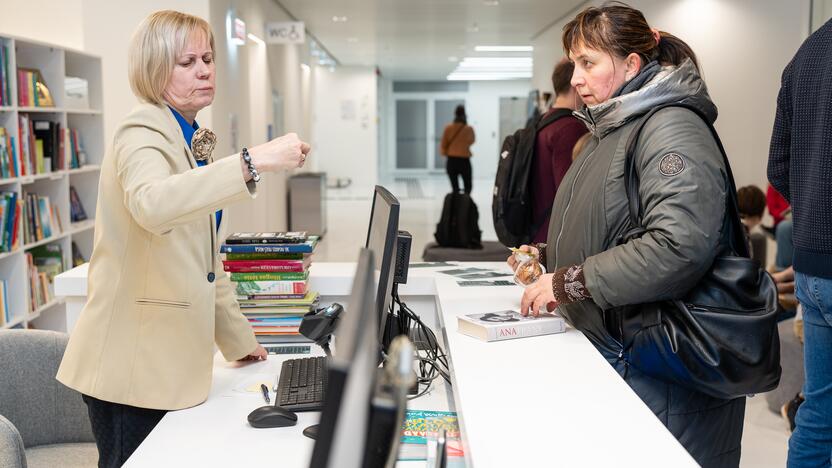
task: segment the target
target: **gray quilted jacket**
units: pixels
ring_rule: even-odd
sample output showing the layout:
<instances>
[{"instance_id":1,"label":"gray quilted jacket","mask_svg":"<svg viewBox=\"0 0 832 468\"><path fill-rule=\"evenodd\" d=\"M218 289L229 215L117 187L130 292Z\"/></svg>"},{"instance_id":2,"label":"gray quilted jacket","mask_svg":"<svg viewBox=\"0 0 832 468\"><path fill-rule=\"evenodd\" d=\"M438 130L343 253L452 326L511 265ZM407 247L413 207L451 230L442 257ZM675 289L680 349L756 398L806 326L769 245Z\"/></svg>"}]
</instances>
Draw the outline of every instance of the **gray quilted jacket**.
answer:
<instances>
[{"instance_id":1,"label":"gray quilted jacket","mask_svg":"<svg viewBox=\"0 0 832 468\"><path fill-rule=\"evenodd\" d=\"M699 108L713 123L718 113L695 66L689 60L676 67L661 67L653 62L613 98L601 104L583 109L575 114L584 121L594 136L566 174L554 201L546 249L548 270L583 264L585 283L592 299L561 306L561 313L587 336L702 466L734 466L738 463L744 400L722 401L647 377L621 362L615 324L605 322L604 309L680 297L700 280L710 267L721 246L720 237L724 225L727 178L721 154L705 122L690 110L672 107L658 111L643 128L635 154L646 235L618 247L615 240L628 229L629 217L623 179L625 145L636 120L657 105L681 101Z\"/></svg>"}]
</instances>

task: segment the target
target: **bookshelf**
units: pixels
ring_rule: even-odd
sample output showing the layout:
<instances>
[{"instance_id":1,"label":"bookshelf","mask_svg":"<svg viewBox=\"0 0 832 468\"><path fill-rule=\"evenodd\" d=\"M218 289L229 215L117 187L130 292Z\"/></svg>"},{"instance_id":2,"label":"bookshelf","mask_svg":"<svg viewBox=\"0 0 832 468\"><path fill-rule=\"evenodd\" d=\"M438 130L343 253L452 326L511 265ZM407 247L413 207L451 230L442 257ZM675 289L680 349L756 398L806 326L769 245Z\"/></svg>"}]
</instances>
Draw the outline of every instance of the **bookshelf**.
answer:
<instances>
[{"instance_id":1,"label":"bookshelf","mask_svg":"<svg viewBox=\"0 0 832 468\"><path fill-rule=\"evenodd\" d=\"M54 298L53 288L49 287L51 295L39 303L33 299L30 289L30 270L27 254L39 249L61 247L53 262L60 262L56 268L64 271L72 266L72 244L76 244L83 257L88 261L92 251L94 223L100 166L105 152L101 58L83 52L22 38L0 34L0 67L7 82L0 109L0 125L14 141L6 140L7 148L13 150L15 157L22 158L21 123L27 120L41 122L41 133L47 126L62 144L54 146L53 158L45 157L46 140L40 137L42 148L35 145L31 171L23 174L22 163L9 170L7 178L0 174L0 194L12 194L22 201L27 193L38 199L48 199L50 208L48 218L52 231L50 236L24 236L24 218L20 217L16 227L17 246L10 251L0 251L0 281L5 281L5 298L0 297L7 305L9 317L0 316L0 329L16 328L65 329L64 300ZM21 90L17 71L21 69L38 69L55 105L49 107L21 105L21 91L30 95L29 88ZM68 96L65 87L66 77L81 78L86 84L86 105ZM75 187L88 219L74 222L71 218L70 186ZM72 158L72 148L83 149L83 161L77 156ZM38 171L38 162L44 163L43 171ZM75 131L71 136L67 129Z\"/></svg>"}]
</instances>

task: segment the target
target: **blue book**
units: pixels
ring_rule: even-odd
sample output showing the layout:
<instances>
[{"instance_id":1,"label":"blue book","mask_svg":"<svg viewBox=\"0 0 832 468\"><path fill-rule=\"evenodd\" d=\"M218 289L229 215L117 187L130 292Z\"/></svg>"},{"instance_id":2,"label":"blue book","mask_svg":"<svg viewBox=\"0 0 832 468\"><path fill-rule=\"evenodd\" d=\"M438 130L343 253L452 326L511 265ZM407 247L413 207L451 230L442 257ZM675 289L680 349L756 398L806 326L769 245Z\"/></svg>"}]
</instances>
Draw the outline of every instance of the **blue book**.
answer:
<instances>
[{"instance_id":1,"label":"blue book","mask_svg":"<svg viewBox=\"0 0 832 468\"><path fill-rule=\"evenodd\" d=\"M221 253L312 253L318 241L318 236L309 236L307 241L303 243L289 244L223 244L221 248Z\"/></svg>"}]
</instances>

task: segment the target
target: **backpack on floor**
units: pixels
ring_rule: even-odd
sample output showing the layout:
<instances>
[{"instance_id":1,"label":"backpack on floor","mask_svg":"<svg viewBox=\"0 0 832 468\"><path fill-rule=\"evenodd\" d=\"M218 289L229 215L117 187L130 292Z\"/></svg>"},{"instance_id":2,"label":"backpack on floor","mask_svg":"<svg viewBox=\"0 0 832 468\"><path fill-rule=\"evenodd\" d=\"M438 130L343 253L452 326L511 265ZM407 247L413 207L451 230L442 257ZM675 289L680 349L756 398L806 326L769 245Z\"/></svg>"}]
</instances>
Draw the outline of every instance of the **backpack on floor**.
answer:
<instances>
[{"instance_id":1,"label":"backpack on floor","mask_svg":"<svg viewBox=\"0 0 832 468\"><path fill-rule=\"evenodd\" d=\"M435 238L437 243L443 247L472 248L481 248L481 232L478 226L478 208L469 195L462 193L448 193L444 200L440 220L436 227Z\"/></svg>"},{"instance_id":2,"label":"backpack on floor","mask_svg":"<svg viewBox=\"0 0 832 468\"><path fill-rule=\"evenodd\" d=\"M530 191L530 180L535 151L537 134L544 128L559 119L573 114L570 109L559 109L551 114L542 116L526 127L506 137L502 146L493 190L492 213L496 234L501 243L507 246L518 246L529 243L541 224L532 222L532 195ZM545 215L544 222L549 217Z\"/></svg>"}]
</instances>

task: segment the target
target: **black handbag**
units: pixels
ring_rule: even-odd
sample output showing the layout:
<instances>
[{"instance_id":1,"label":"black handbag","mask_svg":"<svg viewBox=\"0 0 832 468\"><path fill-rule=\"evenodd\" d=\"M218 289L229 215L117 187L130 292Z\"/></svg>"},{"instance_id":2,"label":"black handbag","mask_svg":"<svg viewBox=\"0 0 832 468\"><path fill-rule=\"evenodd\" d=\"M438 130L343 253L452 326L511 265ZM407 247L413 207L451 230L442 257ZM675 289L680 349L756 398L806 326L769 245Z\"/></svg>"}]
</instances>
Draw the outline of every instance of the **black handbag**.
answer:
<instances>
[{"instance_id":1,"label":"black handbag","mask_svg":"<svg viewBox=\"0 0 832 468\"><path fill-rule=\"evenodd\" d=\"M739 219L735 185L729 162L716 131L698 109L684 104L676 103L653 109L638 122L627 142L624 181L629 204L631 228L617 240L618 246L646 233L640 211L639 181L634 154L639 135L646 121L661 108L673 106L686 108L698 114L708 126L722 154L727 173L726 216L721 244L725 247L715 259L710 269L692 290L679 299L629 306L613 309L619 321L624 358L628 364L650 376L696 390L718 398L728 399L772 390L778 385L781 373L779 343L776 315L777 307L777 291L772 279L759 263L749 258L749 251L744 229Z\"/></svg>"}]
</instances>

